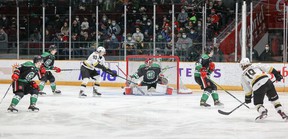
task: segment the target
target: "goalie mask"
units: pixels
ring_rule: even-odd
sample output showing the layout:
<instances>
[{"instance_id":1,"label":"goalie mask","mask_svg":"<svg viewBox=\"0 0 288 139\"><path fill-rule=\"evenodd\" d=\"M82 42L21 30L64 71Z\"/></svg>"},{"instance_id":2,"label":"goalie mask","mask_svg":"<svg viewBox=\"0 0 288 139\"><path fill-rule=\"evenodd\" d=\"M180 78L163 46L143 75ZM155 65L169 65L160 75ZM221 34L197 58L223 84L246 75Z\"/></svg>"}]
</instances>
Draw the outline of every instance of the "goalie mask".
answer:
<instances>
[{"instance_id":1,"label":"goalie mask","mask_svg":"<svg viewBox=\"0 0 288 139\"><path fill-rule=\"evenodd\" d=\"M146 67L150 67L152 65L153 61L153 60L149 58L145 60Z\"/></svg>"}]
</instances>

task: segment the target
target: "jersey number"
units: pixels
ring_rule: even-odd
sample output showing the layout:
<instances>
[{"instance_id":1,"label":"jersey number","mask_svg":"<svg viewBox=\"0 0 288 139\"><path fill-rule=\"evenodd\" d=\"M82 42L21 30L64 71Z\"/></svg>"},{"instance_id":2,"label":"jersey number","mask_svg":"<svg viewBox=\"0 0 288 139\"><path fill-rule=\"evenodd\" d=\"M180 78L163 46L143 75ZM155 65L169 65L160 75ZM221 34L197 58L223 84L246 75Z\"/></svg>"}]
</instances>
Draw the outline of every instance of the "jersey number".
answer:
<instances>
[{"instance_id":1,"label":"jersey number","mask_svg":"<svg viewBox=\"0 0 288 139\"><path fill-rule=\"evenodd\" d=\"M253 69L250 69L246 73L245 75L247 76L249 79L253 79L251 76L255 75L255 71ZM250 75L252 75L250 76Z\"/></svg>"}]
</instances>

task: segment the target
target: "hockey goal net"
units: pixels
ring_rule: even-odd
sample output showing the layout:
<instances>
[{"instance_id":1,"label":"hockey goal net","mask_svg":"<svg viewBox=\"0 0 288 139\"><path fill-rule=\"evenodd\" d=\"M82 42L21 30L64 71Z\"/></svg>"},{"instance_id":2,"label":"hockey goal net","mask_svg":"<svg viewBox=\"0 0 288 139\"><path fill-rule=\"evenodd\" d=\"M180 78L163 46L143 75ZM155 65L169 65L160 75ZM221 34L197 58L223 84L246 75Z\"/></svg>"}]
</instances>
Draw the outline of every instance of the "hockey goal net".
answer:
<instances>
[{"instance_id":1,"label":"hockey goal net","mask_svg":"<svg viewBox=\"0 0 288 139\"><path fill-rule=\"evenodd\" d=\"M128 55L126 58L126 67L127 79L129 75L132 75L137 72L138 69L140 65L145 64L145 60L149 58L153 60L153 63L159 64L162 70L162 75L163 73L164 77L168 79L168 86L173 88L173 92L177 93L178 94L190 94L193 92L189 89L187 89L180 78L179 61L180 61L178 56L160 56L142 55ZM139 82L141 82L143 78L142 77L133 82L141 83Z\"/></svg>"}]
</instances>

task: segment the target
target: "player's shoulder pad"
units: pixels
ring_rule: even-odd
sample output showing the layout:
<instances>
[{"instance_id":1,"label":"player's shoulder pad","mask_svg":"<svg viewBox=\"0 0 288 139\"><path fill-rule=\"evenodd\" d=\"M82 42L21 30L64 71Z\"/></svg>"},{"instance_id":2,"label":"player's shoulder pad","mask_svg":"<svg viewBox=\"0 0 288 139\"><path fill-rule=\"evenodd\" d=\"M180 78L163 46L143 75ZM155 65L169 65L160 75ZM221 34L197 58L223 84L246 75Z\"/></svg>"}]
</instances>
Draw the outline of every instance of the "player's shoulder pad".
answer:
<instances>
[{"instance_id":1,"label":"player's shoulder pad","mask_svg":"<svg viewBox=\"0 0 288 139\"><path fill-rule=\"evenodd\" d=\"M206 54L202 54L201 58L204 59L209 59L210 57Z\"/></svg>"},{"instance_id":2,"label":"player's shoulder pad","mask_svg":"<svg viewBox=\"0 0 288 139\"><path fill-rule=\"evenodd\" d=\"M46 57L50 55L50 53L49 52L45 52L40 56L42 57Z\"/></svg>"},{"instance_id":3,"label":"player's shoulder pad","mask_svg":"<svg viewBox=\"0 0 288 139\"><path fill-rule=\"evenodd\" d=\"M26 62L21 65L25 67L32 67L36 65L32 62L30 61L29 61Z\"/></svg>"},{"instance_id":4,"label":"player's shoulder pad","mask_svg":"<svg viewBox=\"0 0 288 139\"><path fill-rule=\"evenodd\" d=\"M160 65L155 63L154 63L150 66L153 67L160 68Z\"/></svg>"},{"instance_id":5,"label":"player's shoulder pad","mask_svg":"<svg viewBox=\"0 0 288 139\"><path fill-rule=\"evenodd\" d=\"M146 64L142 64L138 67L141 68L145 68L146 66Z\"/></svg>"}]
</instances>

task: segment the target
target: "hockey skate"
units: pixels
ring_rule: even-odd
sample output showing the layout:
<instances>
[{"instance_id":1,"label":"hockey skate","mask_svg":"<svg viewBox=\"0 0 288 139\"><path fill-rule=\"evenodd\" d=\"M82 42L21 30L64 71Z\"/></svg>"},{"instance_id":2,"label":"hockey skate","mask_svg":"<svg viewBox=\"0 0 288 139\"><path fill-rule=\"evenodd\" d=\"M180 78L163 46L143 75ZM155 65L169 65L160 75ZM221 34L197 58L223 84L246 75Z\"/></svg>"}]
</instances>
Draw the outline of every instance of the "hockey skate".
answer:
<instances>
[{"instance_id":1,"label":"hockey skate","mask_svg":"<svg viewBox=\"0 0 288 139\"><path fill-rule=\"evenodd\" d=\"M211 105L203 101L201 101L200 104L201 107L211 107Z\"/></svg>"},{"instance_id":2,"label":"hockey skate","mask_svg":"<svg viewBox=\"0 0 288 139\"><path fill-rule=\"evenodd\" d=\"M279 110L278 112L282 118L283 120L288 121L288 117L283 111Z\"/></svg>"},{"instance_id":3,"label":"hockey skate","mask_svg":"<svg viewBox=\"0 0 288 139\"><path fill-rule=\"evenodd\" d=\"M7 110L9 112L18 112L18 108L17 110L14 106L10 105Z\"/></svg>"},{"instance_id":4,"label":"hockey skate","mask_svg":"<svg viewBox=\"0 0 288 139\"><path fill-rule=\"evenodd\" d=\"M97 89L93 88L93 97L101 96L102 94L97 91Z\"/></svg>"},{"instance_id":5,"label":"hockey skate","mask_svg":"<svg viewBox=\"0 0 288 139\"><path fill-rule=\"evenodd\" d=\"M39 95L46 95L46 93L41 91L39 91Z\"/></svg>"},{"instance_id":6,"label":"hockey skate","mask_svg":"<svg viewBox=\"0 0 288 139\"><path fill-rule=\"evenodd\" d=\"M223 106L225 105L218 100L215 100L214 102L214 106Z\"/></svg>"},{"instance_id":7,"label":"hockey skate","mask_svg":"<svg viewBox=\"0 0 288 139\"><path fill-rule=\"evenodd\" d=\"M268 110L266 108L265 111L264 111L257 117L256 117L255 121L259 121L264 120L267 116Z\"/></svg>"},{"instance_id":8,"label":"hockey skate","mask_svg":"<svg viewBox=\"0 0 288 139\"><path fill-rule=\"evenodd\" d=\"M61 91L59 90L55 90L53 91L52 91L54 95L60 95L61 93Z\"/></svg>"},{"instance_id":9,"label":"hockey skate","mask_svg":"<svg viewBox=\"0 0 288 139\"><path fill-rule=\"evenodd\" d=\"M84 93L85 92L81 90L79 94L79 97L82 98L86 97L88 96Z\"/></svg>"},{"instance_id":10,"label":"hockey skate","mask_svg":"<svg viewBox=\"0 0 288 139\"><path fill-rule=\"evenodd\" d=\"M39 110L40 109L34 106L36 105L30 105L28 108L29 111L33 111L38 112Z\"/></svg>"}]
</instances>

